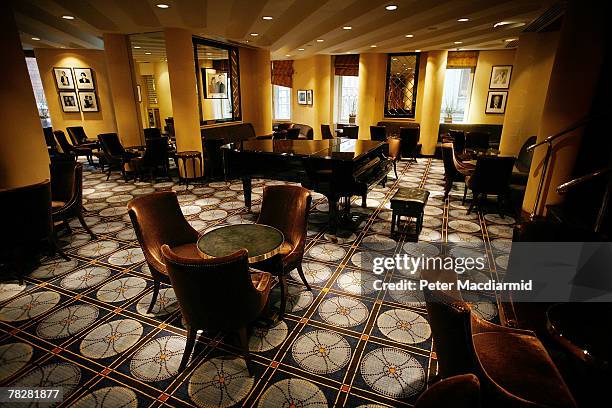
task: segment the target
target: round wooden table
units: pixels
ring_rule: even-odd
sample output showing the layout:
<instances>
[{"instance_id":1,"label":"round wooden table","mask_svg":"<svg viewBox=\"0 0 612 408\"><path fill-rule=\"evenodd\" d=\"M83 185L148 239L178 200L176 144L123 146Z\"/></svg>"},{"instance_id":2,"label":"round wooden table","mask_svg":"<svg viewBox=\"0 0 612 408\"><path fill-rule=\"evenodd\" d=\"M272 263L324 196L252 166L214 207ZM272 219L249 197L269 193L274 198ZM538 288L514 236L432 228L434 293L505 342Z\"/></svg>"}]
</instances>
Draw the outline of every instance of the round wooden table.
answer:
<instances>
[{"instance_id":1,"label":"round wooden table","mask_svg":"<svg viewBox=\"0 0 612 408\"><path fill-rule=\"evenodd\" d=\"M235 224L221 227L208 232L199 237L197 244L199 254L204 258L213 258L226 256L234 253L243 248L247 249L249 258L248 262L252 264L266 260L279 253L284 240L284 234L279 230L270 226L259 224Z\"/></svg>"}]
</instances>

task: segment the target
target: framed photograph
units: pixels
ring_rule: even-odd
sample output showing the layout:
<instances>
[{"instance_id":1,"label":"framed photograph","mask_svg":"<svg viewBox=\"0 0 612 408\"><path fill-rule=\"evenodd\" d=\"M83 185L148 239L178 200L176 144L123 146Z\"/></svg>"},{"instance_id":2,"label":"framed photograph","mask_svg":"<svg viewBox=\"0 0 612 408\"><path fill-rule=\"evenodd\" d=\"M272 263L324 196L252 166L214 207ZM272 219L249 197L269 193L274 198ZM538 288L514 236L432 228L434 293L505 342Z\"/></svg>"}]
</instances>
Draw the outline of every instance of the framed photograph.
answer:
<instances>
[{"instance_id":1,"label":"framed photograph","mask_svg":"<svg viewBox=\"0 0 612 408\"><path fill-rule=\"evenodd\" d=\"M74 89L74 82L71 68L55 67L53 69L54 75L56 82L57 88L60 90L65 90Z\"/></svg>"},{"instance_id":2,"label":"framed photograph","mask_svg":"<svg viewBox=\"0 0 612 408\"><path fill-rule=\"evenodd\" d=\"M501 114L505 113L506 104L508 95L508 91L488 91L487 103L485 111L486 114Z\"/></svg>"},{"instance_id":3,"label":"framed photograph","mask_svg":"<svg viewBox=\"0 0 612 408\"><path fill-rule=\"evenodd\" d=\"M228 74L225 72L221 72L211 68L204 68L205 90L205 99L226 99L229 97Z\"/></svg>"},{"instance_id":4,"label":"framed photograph","mask_svg":"<svg viewBox=\"0 0 612 408\"><path fill-rule=\"evenodd\" d=\"M307 90L298 90L297 93L297 100L299 105L306 105L308 104L307 99Z\"/></svg>"},{"instance_id":5,"label":"framed photograph","mask_svg":"<svg viewBox=\"0 0 612 408\"><path fill-rule=\"evenodd\" d=\"M313 90L311 89L309 90L307 90L307 95L306 101L308 105L313 105Z\"/></svg>"},{"instance_id":6,"label":"framed photograph","mask_svg":"<svg viewBox=\"0 0 612 408\"><path fill-rule=\"evenodd\" d=\"M512 65L504 65L502 66L493 66L492 69L489 88L492 89L508 89L510 82L512 70Z\"/></svg>"},{"instance_id":7,"label":"framed photograph","mask_svg":"<svg viewBox=\"0 0 612 408\"><path fill-rule=\"evenodd\" d=\"M79 102L82 112L99 112L97 97L95 92L91 91L82 91L78 93L79 98Z\"/></svg>"},{"instance_id":8,"label":"framed photograph","mask_svg":"<svg viewBox=\"0 0 612 408\"><path fill-rule=\"evenodd\" d=\"M73 68L75 81L78 90L94 90L95 88L92 68Z\"/></svg>"},{"instance_id":9,"label":"framed photograph","mask_svg":"<svg viewBox=\"0 0 612 408\"><path fill-rule=\"evenodd\" d=\"M79 112L79 107L77 99L77 93L73 91L71 92L59 92L59 96L63 112Z\"/></svg>"}]
</instances>

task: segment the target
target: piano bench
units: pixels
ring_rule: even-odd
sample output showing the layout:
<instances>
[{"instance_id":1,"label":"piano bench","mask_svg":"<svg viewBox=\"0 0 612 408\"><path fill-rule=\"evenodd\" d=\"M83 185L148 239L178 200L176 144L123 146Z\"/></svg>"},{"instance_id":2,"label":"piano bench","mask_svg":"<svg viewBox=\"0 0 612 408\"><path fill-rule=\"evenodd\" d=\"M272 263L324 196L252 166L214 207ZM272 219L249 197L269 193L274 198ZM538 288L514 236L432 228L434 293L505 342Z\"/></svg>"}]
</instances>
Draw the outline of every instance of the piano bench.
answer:
<instances>
[{"instance_id":1,"label":"piano bench","mask_svg":"<svg viewBox=\"0 0 612 408\"><path fill-rule=\"evenodd\" d=\"M391 235L394 235L396 224L399 230L400 221L400 217L404 216L409 217L414 217L416 220L416 228L417 240L422 228L424 209L430 194L428 190L416 188L400 187L395 193L391 199L392 218L391 225Z\"/></svg>"}]
</instances>

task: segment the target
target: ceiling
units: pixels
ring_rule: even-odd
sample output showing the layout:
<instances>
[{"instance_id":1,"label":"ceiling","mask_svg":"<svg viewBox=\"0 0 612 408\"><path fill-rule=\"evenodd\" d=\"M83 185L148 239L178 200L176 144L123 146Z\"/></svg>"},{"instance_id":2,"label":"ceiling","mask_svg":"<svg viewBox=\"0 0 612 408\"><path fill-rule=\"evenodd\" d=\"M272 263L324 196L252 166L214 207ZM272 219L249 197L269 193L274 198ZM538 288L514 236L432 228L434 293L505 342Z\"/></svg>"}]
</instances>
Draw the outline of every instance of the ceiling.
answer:
<instances>
[{"instance_id":1,"label":"ceiling","mask_svg":"<svg viewBox=\"0 0 612 408\"><path fill-rule=\"evenodd\" d=\"M189 29L196 35L270 49L273 59L298 58L319 54L329 54L375 52L394 52L441 49L498 49L517 45L517 41L510 41L557 2L553 1L511 0L228 0L11 0L24 47L103 48L102 34L106 32L134 34L158 31L166 27L181 27ZM387 5L397 5L397 10L386 10ZM169 5L165 10L156 6L161 3ZM73 20L64 20L63 15L74 16ZM513 23L495 27L501 21ZM270 16L273 20L264 20L263 16ZM462 17L470 20L461 23ZM350 25L350 30L342 29Z\"/></svg>"}]
</instances>

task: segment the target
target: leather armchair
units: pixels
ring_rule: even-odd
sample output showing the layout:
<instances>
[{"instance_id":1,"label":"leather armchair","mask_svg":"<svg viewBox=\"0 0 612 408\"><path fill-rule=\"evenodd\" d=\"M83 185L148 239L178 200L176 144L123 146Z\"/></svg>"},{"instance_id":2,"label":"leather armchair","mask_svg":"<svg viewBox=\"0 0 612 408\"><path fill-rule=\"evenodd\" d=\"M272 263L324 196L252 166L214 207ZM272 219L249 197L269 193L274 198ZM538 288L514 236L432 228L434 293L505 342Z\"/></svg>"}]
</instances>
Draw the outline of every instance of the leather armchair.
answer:
<instances>
[{"instance_id":1,"label":"leather armchair","mask_svg":"<svg viewBox=\"0 0 612 408\"><path fill-rule=\"evenodd\" d=\"M322 138L323 140L334 139L334 136L332 132L331 127L329 124L321 124L321 130Z\"/></svg>"},{"instance_id":2,"label":"leather armchair","mask_svg":"<svg viewBox=\"0 0 612 408\"><path fill-rule=\"evenodd\" d=\"M392 162L395 175L396 179L398 179L397 168L396 170L397 161L401 160L401 139L397 138L390 137L387 141L389 149L389 158Z\"/></svg>"},{"instance_id":3,"label":"leather armchair","mask_svg":"<svg viewBox=\"0 0 612 408\"><path fill-rule=\"evenodd\" d=\"M99 134L98 139L102 148L104 158L108 166L107 181L109 178L113 167L120 170L124 179L127 181L127 177L125 169L126 164L129 164L132 159L139 156L136 154L130 153L126 151L121 143L117 133L106 133L104 134Z\"/></svg>"},{"instance_id":4,"label":"leather armchair","mask_svg":"<svg viewBox=\"0 0 612 408\"><path fill-rule=\"evenodd\" d=\"M72 218L76 217L82 226L93 239L97 238L86 223L83 215L82 192L82 175L83 171L82 164L71 161L58 161L51 164L50 169L51 178L52 210L52 217L54 221L63 221L66 228L70 231L70 227L67 221Z\"/></svg>"},{"instance_id":5,"label":"leather armchair","mask_svg":"<svg viewBox=\"0 0 612 408\"><path fill-rule=\"evenodd\" d=\"M468 131L465 135L465 148L472 148L485 149L489 148L489 140L491 136L489 132Z\"/></svg>"},{"instance_id":6,"label":"leather armchair","mask_svg":"<svg viewBox=\"0 0 612 408\"><path fill-rule=\"evenodd\" d=\"M359 126L343 126L342 129L342 136L346 138L353 139L358 139L359 131Z\"/></svg>"},{"instance_id":7,"label":"leather armchair","mask_svg":"<svg viewBox=\"0 0 612 408\"><path fill-rule=\"evenodd\" d=\"M419 143L420 133L420 127L401 127L400 130L399 136L402 142L402 152L404 157L408 157L412 161L417 162L416 158L421 148L421 144Z\"/></svg>"},{"instance_id":8,"label":"leather armchair","mask_svg":"<svg viewBox=\"0 0 612 408\"><path fill-rule=\"evenodd\" d=\"M467 214L469 214L475 206L479 207L482 200L489 194L497 195L499 209L499 213L503 218L503 204L508 188L515 160L515 157L490 157L486 156L478 158L473 174L466 177L466 187L473 191L473 199Z\"/></svg>"},{"instance_id":9,"label":"leather armchair","mask_svg":"<svg viewBox=\"0 0 612 408\"><path fill-rule=\"evenodd\" d=\"M454 151L453 150L453 143L442 143L441 148L442 156L445 173L444 180L445 178L445 197L447 197L451 189L454 182L465 182L465 175L460 172L455 165L453 158ZM464 190L463 202L465 202L466 195L467 191L467 185Z\"/></svg>"},{"instance_id":10,"label":"leather armchair","mask_svg":"<svg viewBox=\"0 0 612 408\"><path fill-rule=\"evenodd\" d=\"M512 183L526 186L528 180L529 174L530 169L533 156L533 151L527 151L528 147L536 143L538 137L532 136L525 141L520 150L512 172Z\"/></svg>"},{"instance_id":11,"label":"leather armchair","mask_svg":"<svg viewBox=\"0 0 612 408\"><path fill-rule=\"evenodd\" d=\"M444 379L432 385L423 392L415 404L415 408L438 408L442 407L465 408L481 408L480 383L477 377L472 374L464 374Z\"/></svg>"},{"instance_id":12,"label":"leather armchair","mask_svg":"<svg viewBox=\"0 0 612 408\"><path fill-rule=\"evenodd\" d=\"M168 137L150 137L145 139L146 147L143 157L139 157L131 159L131 163L135 169L139 174L142 181L145 170L148 170L150 179L153 180L153 175L158 169L162 170L163 174L167 179L171 180L169 173L169 148Z\"/></svg>"},{"instance_id":13,"label":"leather armchair","mask_svg":"<svg viewBox=\"0 0 612 408\"><path fill-rule=\"evenodd\" d=\"M85 147L76 146L72 144L68 141L64 132L60 130L55 130L53 133L61 151L65 155L69 155L77 157L81 156L86 157L89 163L93 164L92 156L93 154L91 148Z\"/></svg>"},{"instance_id":14,"label":"leather armchair","mask_svg":"<svg viewBox=\"0 0 612 408\"><path fill-rule=\"evenodd\" d=\"M280 251L280 267L272 267L271 272L279 275L281 286L281 304L280 315L284 313L287 293L286 274L297 268L299 275L307 289L311 290L303 272L302 263L306 241L308 216L312 198L309 191L301 186L289 185L281 185L277 186L268 186L264 187L261 209L257 224L269 225L278 229L284 234L285 240ZM262 265L257 267L264 270L268 269L273 261L269 262L264 261Z\"/></svg>"},{"instance_id":15,"label":"leather armchair","mask_svg":"<svg viewBox=\"0 0 612 408\"><path fill-rule=\"evenodd\" d=\"M299 140L300 138L300 129L296 127L291 127L293 128L288 129L284 135L284 137L288 140ZM282 139L282 137L278 137L278 139Z\"/></svg>"},{"instance_id":16,"label":"leather armchair","mask_svg":"<svg viewBox=\"0 0 612 408\"><path fill-rule=\"evenodd\" d=\"M251 375L248 345L247 325L256 319L266 307L273 280L270 273L258 271L249 272L247 251L243 249L229 256L210 259L204 259L197 255L187 256L178 251L172 250L167 244L161 247L162 260L165 264L185 322L187 331L187 341L179 372L186 367L194 346L198 328L213 331L238 331L241 350L244 354Z\"/></svg>"},{"instance_id":17,"label":"leather armchair","mask_svg":"<svg viewBox=\"0 0 612 408\"><path fill-rule=\"evenodd\" d=\"M166 244L179 256L187 258L199 258L196 245L198 233L187 221L181 211L175 191L167 191L148 194L131 200L128 204L128 212L147 263L150 269L154 282L153 296L148 310L150 314L157 299L161 283L170 283L166 266L161 251L161 245Z\"/></svg>"},{"instance_id":18,"label":"leather armchair","mask_svg":"<svg viewBox=\"0 0 612 408\"><path fill-rule=\"evenodd\" d=\"M470 305L464 302L458 290L441 291L425 288L424 293L428 315L434 341L440 375L444 378L470 373L477 376L481 384L485 406L500 407L577 407L574 399L543 345L531 331L500 326L481 319L471 312ZM431 282L456 282L458 276L452 271L422 271L421 277Z\"/></svg>"},{"instance_id":19,"label":"leather armchair","mask_svg":"<svg viewBox=\"0 0 612 408\"><path fill-rule=\"evenodd\" d=\"M380 141L386 141L387 137L386 131L386 127L384 126L370 126L370 132L371 140Z\"/></svg>"},{"instance_id":20,"label":"leather armchair","mask_svg":"<svg viewBox=\"0 0 612 408\"><path fill-rule=\"evenodd\" d=\"M313 129L311 126L304 124L300 124L294 123L291 128L295 128L299 129L299 139L303 139L312 140L314 137L313 133Z\"/></svg>"}]
</instances>

